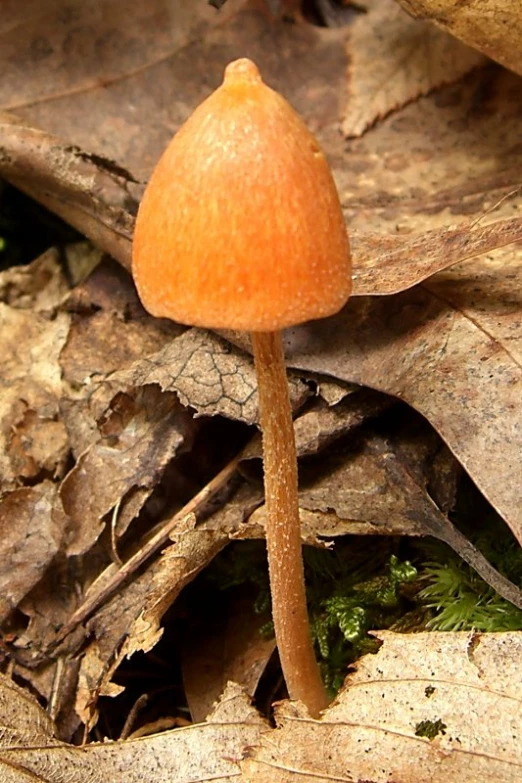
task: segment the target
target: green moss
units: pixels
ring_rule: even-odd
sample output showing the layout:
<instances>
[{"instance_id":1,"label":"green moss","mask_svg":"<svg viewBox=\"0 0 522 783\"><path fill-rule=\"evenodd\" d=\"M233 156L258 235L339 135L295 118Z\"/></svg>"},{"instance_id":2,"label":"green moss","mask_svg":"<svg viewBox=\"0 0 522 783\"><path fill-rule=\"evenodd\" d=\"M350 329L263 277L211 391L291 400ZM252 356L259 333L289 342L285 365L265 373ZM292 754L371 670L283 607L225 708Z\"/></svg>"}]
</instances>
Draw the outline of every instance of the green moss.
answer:
<instances>
[{"instance_id":1,"label":"green moss","mask_svg":"<svg viewBox=\"0 0 522 783\"><path fill-rule=\"evenodd\" d=\"M304 547L305 575L312 634L323 677L329 691L333 694L341 687L350 664L365 653L377 651L380 643L369 634L370 630L387 629L402 632L425 630L452 631L475 629L479 631L522 630L522 611L500 597L446 545L429 539L416 542L386 538L347 537L336 541L333 551ZM245 542L229 549L218 558L212 569L213 579L221 590L251 583L258 588L253 611L266 612L270 607L268 575L264 546L259 542ZM515 584L522 584L522 549L504 528L487 520L482 533L470 537L491 563ZM262 632L273 635L272 623L267 623ZM413 556L415 565L405 558L402 553Z\"/></svg>"},{"instance_id":2,"label":"green moss","mask_svg":"<svg viewBox=\"0 0 522 783\"><path fill-rule=\"evenodd\" d=\"M404 612L406 603L403 593L404 587L417 578L417 571L409 562L400 560L392 553L386 560L376 557L376 573L367 579L361 579L361 573L356 570L322 585L322 590L311 590L309 604L312 634L319 654L319 661L326 686L333 693L337 692L344 681L348 665L361 655L368 652L376 652L380 643L368 635L368 630L390 628Z\"/></svg>"},{"instance_id":3,"label":"green moss","mask_svg":"<svg viewBox=\"0 0 522 783\"><path fill-rule=\"evenodd\" d=\"M369 630L389 628L400 621L406 610L413 608L411 602L405 594L405 587L414 583L417 578L417 571L409 562L400 560L393 550L396 544L389 539L372 540L372 546L368 548L368 539L352 537L337 542L334 551L304 547L305 574L311 630L325 684L333 696L344 682L349 664L365 653L378 651L379 642L367 634ZM267 567L264 547L257 542L246 542L228 549L218 557L207 575L222 590L251 583L257 587L257 596L253 609L261 613L270 608L270 598ZM262 628L263 635L273 635L273 627L271 621Z\"/></svg>"},{"instance_id":4,"label":"green moss","mask_svg":"<svg viewBox=\"0 0 522 783\"><path fill-rule=\"evenodd\" d=\"M440 631L455 631L474 630L487 632L522 630L522 611L501 597L488 585L466 564L450 551L441 549L441 557L439 561L432 560L425 563L420 572L420 577L425 586L419 593L419 602L432 611L426 625L428 629ZM505 561L511 558L514 552L507 553L501 558ZM522 560L521 553L517 552L517 559ZM501 571L500 563L495 563L490 560ZM513 579L513 571L511 576L506 572L507 577Z\"/></svg>"},{"instance_id":5,"label":"green moss","mask_svg":"<svg viewBox=\"0 0 522 783\"><path fill-rule=\"evenodd\" d=\"M419 737L424 737L432 741L440 734L444 735L446 732L447 725L443 723L439 718L435 721L427 720L418 723L415 728L415 735Z\"/></svg>"},{"instance_id":6,"label":"green moss","mask_svg":"<svg viewBox=\"0 0 522 783\"><path fill-rule=\"evenodd\" d=\"M500 596L446 544L429 539L411 544L417 551L416 561L419 562L418 607L427 611L424 623L425 628L440 631L459 631L474 630L487 632L522 630L522 612ZM460 487L456 507L452 517L462 531L496 570L518 586L522 586L522 549L503 521L479 494L469 480L462 480Z\"/></svg>"}]
</instances>

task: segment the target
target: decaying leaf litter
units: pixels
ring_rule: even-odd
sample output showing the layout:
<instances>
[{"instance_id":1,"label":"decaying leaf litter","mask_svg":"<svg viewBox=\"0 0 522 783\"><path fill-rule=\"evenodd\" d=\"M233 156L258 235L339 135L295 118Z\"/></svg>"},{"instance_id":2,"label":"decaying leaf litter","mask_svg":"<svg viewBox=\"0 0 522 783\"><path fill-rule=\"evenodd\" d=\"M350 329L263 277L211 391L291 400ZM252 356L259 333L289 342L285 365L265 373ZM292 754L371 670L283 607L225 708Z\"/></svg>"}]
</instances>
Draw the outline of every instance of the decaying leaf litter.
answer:
<instances>
[{"instance_id":1,"label":"decaying leaf litter","mask_svg":"<svg viewBox=\"0 0 522 783\"><path fill-rule=\"evenodd\" d=\"M284 702L275 713L279 729L273 731L250 703L250 697L236 684L230 683L206 722L145 738L75 748L54 739L52 722L34 699L5 676L0 679L0 703L4 705L3 720L8 737L0 758L3 779L17 781L42 778L60 781L144 780L161 783L172 780L228 780L232 778L246 781L337 780L371 780L380 783L391 779L410 781L481 780L492 776L503 783L515 782L520 776L520 747L518 722L520 634L497 634L478 638L465 634L441 634L434 646L432 634L401 635L382 633L383 646L377 654L366 656L349 679L349 685L321 721L313 721L294 703ZM487 713L495 723L495 732L482 718Z\"/></svg>"},{"instance_id":2,"label":"decaying leaf litter","mask_svg":"<svg viewBox=\"0 0 522 783\"><path fill-rule=\"evenodd\" d=\"M2 22L9 71L1 90L5 114L0 125L0 167L4 177L57 212L125 267L130 256L133 214L144 180L169 137L188 113L219 82L225 62L245 53L257 61L268 80L292 101L318 136L333 165L353 242L356 298L337 318L290 331L288 346L302 452L329 455L328 469L301 490L306 540L311 543L352 532L441 536L483 572L488 567L450 523L451 489L434 494L432 478L418 466L430 458L371 426L371 421L391 403L376 396L372 402L346 384L357 383L407 401L428 419L460 463L520 541L519 296L516 244L522 228L519 217L519 78L445 38L449 70L427 86L421 57L401 61L402 91L384 90L363 125L371 129L360 137L347 124L366 65L355 23L330 29L272 18L258 4L228 2L218 15L205 4L178 4L175 13L158 3L141 12L121 5L102 17L99 4L68 15L58 4L32 21L40 35L17 25L16 10ZM248 433L240 426L231 439L233 454L222 451L203 476L186 471L184 462L208 432L208 417L224 417L249 425L256 421L256 397L250 360L233 335L214 335L151 319L142 312L128 275L112 261L68 247L65 260L52 250L28 267L2 271L3 375L8 384L2 393L2 527L10 532L3 539L2 609L18 675L45 699L61 699L53 659L58 653L67 673L80 667L76 712L87 726L96 724L97 694L116 692L110 677L126 654L155 647L163 614L179 594L233 537L262 536L262 497L250 471L224 477L220 506L175 515L245 442ZM159 520L174 520L171 532L160 538L163 556L121 583L121 564L144 545L143 533ZM99 589L99 579L111 587L56 649L56 634ZM382 31L386 4L374 2L357 22ZM260 755L260 765L287 778L297 761ZM495 773L501 781L518 778L517 743ZM61 736L69 740L78 721L72 703L61 707ZM403 38L411 34L413 53L423 46L419 29L404 15ZM86 52L75 70L68 67L65 52L72 41ZM310 774L334 775L323 759L298 763ZM358 434L363 446L336 457L335 445ZM431 770L435 745L418 734L416 741ZM450 754L453 778L463 775L473 749L468 749L465 762ZM453 706L445 703L446 716L424 715L423 720L447 725ZM500 644L490 676L506 665ZM243 734L230 758L240 759L247 744ZM373 750L371 756L389 762L390 750ZM480 650L487 638L469 638L473 650ZM416 767L407 755L402 778ZM504 586L493 573L489 579L501 592ZM113 763L126 746L113 746ZM263 776L245 764L242 774ZM507 700L517 700L507 679ZM396 68L393 46L385 54ZM402 24L393 4L393 26ZM245 455L258 454L255 441Z\"/></svg>"}]
</instances>

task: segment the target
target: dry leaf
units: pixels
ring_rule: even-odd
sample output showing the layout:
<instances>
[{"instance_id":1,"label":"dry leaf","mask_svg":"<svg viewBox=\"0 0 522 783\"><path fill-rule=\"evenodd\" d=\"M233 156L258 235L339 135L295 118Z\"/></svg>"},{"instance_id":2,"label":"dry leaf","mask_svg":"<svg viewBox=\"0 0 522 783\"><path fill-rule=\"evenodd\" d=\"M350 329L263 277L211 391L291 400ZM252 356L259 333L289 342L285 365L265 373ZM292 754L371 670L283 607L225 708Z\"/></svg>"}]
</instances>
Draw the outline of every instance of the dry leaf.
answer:
<instances>
[{"instance_id":1,"label":"dry leaf","mask_svg":"<svg viewBox=\"0 0 522 783\"><path fill-rule=\"evenodd\" d=\"M157 640L162 616L186 585L194 579L229 542L231 534L240 527L254 506L260 503L260 490L241 483L235 487L232 481L232 489L227 504L210 515L208 519L196 526L194 517L187 519L172 532L170 537L173 543L163 551L161 557L151 570L152 581L145 600L141 604L141 610L136 620L129 628L129 637L124 651L128 656L138 649L150 649L152 645L151 640Z\"/></svg>"},{"instance_id":2,"label":"dry leaf","mask_svg":"<svg viewBox=\"0 0 522 783\"><path fill-rule=\"evenodd\" d=\"M51 317L29 309L0 303L0 372L3 382L3 389L0 404L0 473L2 477L4 490L16 484L20 473L27 478L37 479L44 470L48 475L60 474L69 448L63 425L58 419L58 405L62 390L62 381L57 358L67 338L69 327L69 316L63 312Z\"/></svg>"},{"instance_id":3,"label":"dry leaf","mask_svg":"<svg viewBox=\"0 0 522 783\"><path fill-rule=\"evenodd\" d=\"M71 523L67 549L69 555L83 554L92 547L105 525L105 515L118 506L123 499L143 488L137 506L133 503L133 517L137 513L158 482L162 472L184 442L185 434L189 432L191 419L173 395L162 394L157 387L148 387L135 396L121 395L113 403L100 427L102 437L80 456L76 464L63 481L60 491L62 503ZM120 535L124 530L121 525L117 531Z\"/></svg>"},{"instance_id":4,"label":"dry leaf","mask_svg":"<svg viewBox=\"0 0 522 783\"><path fill-rule=\"evenodd\" d=\"M33 645L40 649L42 638L49 641L52 649L67 636L57 652L62 655L75 653L88 637L92 639L82 658L80 675L83 679L85 692L82 697L82 715L90 726L95 722L98 696L108 688L114 671L125 656L129 657L136 651L148 651L156 644L162 634L161 621L166 610L175 600L183 588L197 576L228 543L231 533L239 527L252 509L261 499L261 491L235 479L229 489L228 502L195 527L196 518L193 513L179 520L169 536L174 543L164 550L161 557L138 576L126 567L130 561L119 569L113 564L107 568L87 592L76 613L69 613L59 633L50 639L36 626ZM46 597L44 593L39 601L45 606ZM30 638L26 635L23 640L26 645ZM118 580L119 573L125 576ZM84 626L76 627L87 620Z\"/></svg>"},{"instance_id":5,"label":"dry leaf","mask_svg":"<svg viewBox=\"0 0 522 783\"><path fill-rule=\"evenodd\" d=\"M34 697L3 674L0 674L0 706L2 717L2 727L0 745L0 753L10 748L43 744L53 744L53 736L54 728L52 722L38 703Z\"/></svg>"},{"instance_id":6,"label":"dry leaf","mask_svg":"<svg viewBox=\"0 0 522 783\"><path fill-rule=\"evenodd\" d=\"M115 6L108 0L84 7L68 0L42 4L36 0L31 0L22 6L10 5L5 9L0 30L0 38L6 67L4 88L7 102L17 108L22 105L44 103L60 96L103 87L106 82L123 78L142 64L141 57L147 51L149 62L169 56L174 47L181 48L199 34L200 26L210 24L217 16L207 3L180 2L174 7L159 3L137 9L130 3ZM74 49L83 55L76 61L71 61L68 55Z\"/></svg>"},{"instance_id":7,"label":"dry leaf","mask_svg":"<svg viewBox=\"0 0 522 783\"><path fill-rule=\"evenodd\" d=\"M0 703L5 703L3 712L5 731L0 748L0 777L7 783L21 783L38 780L52 781L56 783L90 783L109 780L115 783L142 783L143 779L150 783L189 783L195 780L210 780L223 783L239 776L239 763L247 748L256 743L262 731L267 729L266 723L251 706L249 699L238 686L230 684L206 723L141 739L93 744L86 747L76 747L57 742L53 735L53 727L45 713L33 698L3 677L0 681Z\"/></svg>"},{"instance_id":8,"label":"dry leaf","mask_svg":"<svg viewBox=\"0 0 522 783\"><path fill-rule=\"evenodd\" d=\"M1 62L4 77L0 91L0 107L32 121L36 127L61 136L95 154L120 162L111 173L129 169L138 180L146 177L172 134L194 107L220 83L225 63L240 56L251 56L280 88L283 80L291 81L297 108L310 115L310 94L321 101L316 123L326 109L333 120L337 106L336 85L331 82L337 72L342 85L344 56L343 45L344 32L327 30L301 23L291 24L272 18L257 0L226 3L219 13L203 0L177 0L174 6L161 0L153 0L143 9L128 0L115 6L108 0L84 7L68 0L57 0L43 7L34 1L34 15L26 4L3 15L0 26ZM281 69L281 63L291 61L294 67ZM73 62L69 51L82 52ZM110 176L110 164L99 161ZM64 159L78 168L80 160Z\"/></svg>"},{"instance_id":9,"label":"dry leaf","mask_svg":"<svg viewBox=\"0 0 522 783\"><path fill-rule=\"evenodd\" d=\"M470 45L522 76L522 28L520 22L520 6L518 0L468 0L464 3L456 3L451 0L398 0L405 10L415 17L428 20Z\"/></svg>"},{"instance_id":10,"label":"dry leaf","mask_svg":"<svg viewBox=\"0 0 522 783\"><path fill-rule=\"evenodd\" d=\"M138 357L155 351L184 329L170 322L146 316L137 296L133 283L125 272L111 260L105 259L84 282L72 291L65 305L73 315L67 342L60 354L60 369L67 384L60 405L62 417L66 425L73 453L77 458L100 439L99 423L111 409L112 400L127 389L105 383L110 375Z\"/></svg>"},{"instance_id":11,"label":"dry leaf","mask_svg":"<svg viewBox=\"0 0 522 783\"><path fill-rule=\"evenodd\" d=\"M105 380L107 376L144 354L157 350L176 335L182 332L183 328L165 320L149 318L140 303L132 280L119 266L109 259L105 259L87 279L73 290L64 306L73 315L70 333L60 359L66 380L73 386L92 386Z\"/></svg>"},{"instance_id":12,"label":"dry leaf","mask_svg":"<svg viewBox=\"0 0 522 783\"><path fill-rule=\"evenodd\" d=\"M355 430L369 419L376 417L393 404L393 400L386 396L377 394L368 390L355 391L345 397L342 401L335 404L325 403L322 398L324 392L321 387L320 391L321 397L314 406L310 406L295 420L294 427L297 451L299 457L315 454L325 449L337 439Z\"/></svg>"},{"instance_id":13,"label":"dry leaf","mask_svg":"<svg viewBox=\"0 0 522 783\"><path fill-rule=\"evenodd\" d=\"M445 228L409 235L405 237L364 234L352 238L352 249L354 256L353 280L355 296L392 294L406 290L457 263L522 240L522 220L514 218L476 226L469 222L461 224L458 228Z\"/></svg>"},{"instance_id":14,"label":"dry leaf","mask_svg":"<svg viewBox=\"0 0 522 783\"><path fill-rule=\"evenodd\" d=\"M59 628L63 626L78 604L80 585L94 578L93 573L100 568L98 553L92 553L88 563L68 560L63 553L63 545L40 580L18 605L20 616L27 621L13 628L15 637L10 651L18 667L17 672L22 678L33 679L36 667L43 665L40 671L41 679L36 689L45 699L50 696L54 671L53 667L47 665L53 662L42 653L54 639Z\"/></svg>"},{"instance_id":15,"label":"dry leaf","mask_svg":"<svg viewBox=\"0 0 522 783\"><path fill-rule=\"evenodd\" d=\"M69 286L63 274L58 253L55 249L51 249L26 266L15 266L0 272L0 300L12 308L33 310L43 315L54 315L57 308L69 292Z\"/></svg>"},{"instance_id":16,"label":"dry leaf","mask_svg":"<svg viewBox=\"0 0 522 783\"><path fill-rule=\"evenodd\" d=\"M205 606L192 606L198 615L191 623L183 639L182 658L183 685L192 720L198 722L205 720L211 709L229 681L237 683L248 693L253 695L269 660L275 649L275 639L262 634L261 629L269 620L269 615L252 612L253 598L238 594L232 597L222 596L221 602L212 601L212 609L205 611Z\"/></svg>"},{"instance_id":17,"label":"dry leaf","mask_svg":"<svg viewBox=\"0 0 522 783\"><path fill-rule=\"evenodd\" d=\"M519 634L396 634L381 631L382 646L376 655L367 655L359 661L355 673L348 676L344 689L319 723L312 721L293 705L285 703L277 716L278 730L262 736L260 745L243 764L243 778L254 783L280 783L298 780L308 783L329 783L333 780L387 783L391 780L403 783L467 783L471 781L494 780L500 783L515 783L520 779L522 760L517 706L521 698L519 668L522 641Z\"/></svg>"},{"instance_id":18,"label":"dry leaf","mask_svg":"<svg viewBox=\"0 0 522 783\"><path fill-rule=\"evenodd\" d=\"M363 439L354 437L349 445L339 446L329 454L321 455L321 460L301 469L299 497L303 540L310 545L321 545L321 539L351 534L356 535L374 534L389 535L431 536L446 543L488 583L501 595L522 609L522 591L492 567L486 559L468 539L459 531L441 511L427 491L428 471L440 452L440 444L422 429L418 436L398 440L366 432ZM250 516L248 522L237 531L235 538L262 537L265 525L265 507L260 505Z\"/></svg>"},{"instance_id":19,"label":"dry leaf","mask_svg":"<svg viewBox=\"0 0 522 783\"><path fill-rule=\"evenodd\" d=\"M56 485L49 481L45 481L35 487L17 488L0 499L0 620L5 620L11 612L40 580L59 549L65 533L66 519L56 500Z\"/></svg>"},{"instance_id":20,"label":"dry leaf","mask_svg":"<svg viewBox=\"0 0 522 783\"><path fill-rule=\"evenodd\" d=\"M111 376L111 384L124 388L130 386L138 387L157 383L163 391L175 391L183 405L193 407L199 415L213 416L217 414L253 424L258 418L257 384L252 360L220 337L210 332L195 328L186 331L155 354L139 358L127 369ZM290 388L293 408L299 408L311 393L309 388L299 379L293 379Z\"/></svg>"},{"instance_id":21,"label":"dry leaf","mask_svg":"<svg viewBox=\"0 0 522 783\"><path fill-rule=\"evenodd\" d=\"M377 120L434 89L458 80L485 61L484 57L428 23L413 21L396 3L375 0L365 4L367 12L359 14L350 28L350 35L347 46L350 66L349 94L342 126L343 133L348 137L359 136Z\"/></svg>"},{"instance_id":22,"label":"dry leaf","mask_svg":"<svg viewBox=\"0 0 522 783\"><path fill-rule=\"evenodd\" d=\"M350 234L381 233L407 240L409 234L448 228L467 220L472 224L493 209L495 219L515 218L521 203L519 168L522 154L518 144L518 129L521 111L518 78L494 65L469 77L462 83L441 90L404 107L400 113L388 117L360 139L353 140L340 149L332 138L328 150L334 158L334 169Z\"/></svg>"},{"instance_id":23,"label":"dry leaf","mask_svg":"<svg viewBox=\"0 0 522 783\"><path fill-rule=\"evenodd\" d=\"M518 489L522 485L520 403L522 379L518 357L520 300L520 265L516 257L507 252L498 263L494 259L464 265L451 273L452 284L458 291L458 307L453 307L438 287L444 278L435 278L433 282L388 299L364 298L351 302L338 316L313 326L313 330L306 326L293 332L294 346L289 345L288 360L292 367L318 371L380 390L406 401L428 419L518 539L522 541L522 517ZM485 279L488 284L482 297L477 296L477 287Z\"/></svg>"},{"instance_id":24,"label":"dry leaf","mask_svg":"<svg viewBox=\"0 0 522 783\"><path fill-rule=\"evenodd\" d=\"M298 704L283 703L277 714L278 728L271 730L256 713L239 687L230 684L206 723L141 739L76 748L53 741L52 727L34 700L12 684L2 682L0 694L7 692L13 730L9 746L2 749L0 759L3 779L20 782L29 774L71 783L105 779L159 783L212 779L223 782L233 777L258 783L300 780L304 781L363 780L386 783L390 780L465 783L493 778L500 783L516 783L520 776L521 759L516 705L520 699L518 670L521 643L519 634L426 634L404 635L382 632L383 645L377 654L363 657L338 698L320 721L310 720ZM26 726L27 706L37 713L31 724L39 726L37 741L20 734L20 725Z\"/></svg>"},{"instance_id":25,"label":"dry leaf","mask_svg":"<svg viewBox=\"0 0 522 783\"><path fill-rule=\"evenodd\" d=\"M4 176L16 187L25 192L71 225L77 227L101 249L116 258L124 257L127 250L129 236L142 189L128 172L110 161L85 151L51 134L46 134L17 117L0 111L0 168Z\"/></svg>"}]
</instances>

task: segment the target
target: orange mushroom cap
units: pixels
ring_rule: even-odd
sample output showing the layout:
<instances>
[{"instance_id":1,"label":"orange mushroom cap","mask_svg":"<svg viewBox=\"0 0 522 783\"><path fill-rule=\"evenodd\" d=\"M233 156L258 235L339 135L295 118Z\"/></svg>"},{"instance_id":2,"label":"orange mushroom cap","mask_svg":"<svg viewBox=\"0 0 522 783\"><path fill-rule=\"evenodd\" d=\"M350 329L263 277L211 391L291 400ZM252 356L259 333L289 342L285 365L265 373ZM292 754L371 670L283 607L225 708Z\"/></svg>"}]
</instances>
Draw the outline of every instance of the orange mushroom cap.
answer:
<instances>
[{"instance_id":1,"label":"orange mushroom cap","mask_svg":"<svg viewBox=\"0 0 522 783\"><path fill-rule=\"evenodd\" d=\"M153 315L196 326L261 331L272 331L336 313L345 303L351 293L351 267L349 245L339 200L329 166L316 140L290 105L277 93L264 84L255 63L242 58L227 66L223 84L195 110L171 141L152 174L138 212L133 245L133 273L142 303Z\"/></svg>"}]
</instances>

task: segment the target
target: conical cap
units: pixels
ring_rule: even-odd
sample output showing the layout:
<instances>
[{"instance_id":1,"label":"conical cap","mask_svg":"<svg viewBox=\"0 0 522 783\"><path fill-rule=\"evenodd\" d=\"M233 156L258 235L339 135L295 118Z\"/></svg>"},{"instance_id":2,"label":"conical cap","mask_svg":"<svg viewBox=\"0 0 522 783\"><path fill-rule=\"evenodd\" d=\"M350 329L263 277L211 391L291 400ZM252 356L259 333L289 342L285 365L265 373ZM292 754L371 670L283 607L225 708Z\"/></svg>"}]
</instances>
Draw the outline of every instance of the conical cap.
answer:
<instances>
[{"instance_id":1,"label":"conical cap","mask_svg":"<svg viewBox=\"0 0 522 783\"><path fill-rule=\"evenodd\" d=\"M223 84L195 110L171 141L153 173L138 211L133 248L133 273L141 300L152 314L195 326L261 331L272 331L337 312L348 299L351 289L351 270L349 246L341 207L329 166L316 140L290 105L277 93L264 84L256 66L244 58L228 65Z\"/></svg>"}]
</instances>

